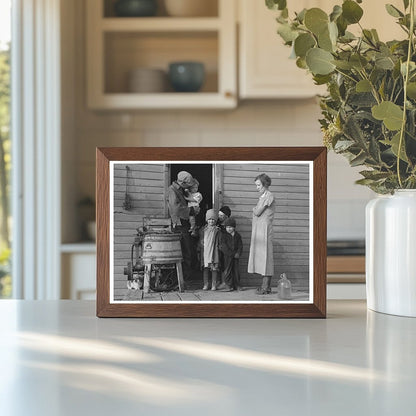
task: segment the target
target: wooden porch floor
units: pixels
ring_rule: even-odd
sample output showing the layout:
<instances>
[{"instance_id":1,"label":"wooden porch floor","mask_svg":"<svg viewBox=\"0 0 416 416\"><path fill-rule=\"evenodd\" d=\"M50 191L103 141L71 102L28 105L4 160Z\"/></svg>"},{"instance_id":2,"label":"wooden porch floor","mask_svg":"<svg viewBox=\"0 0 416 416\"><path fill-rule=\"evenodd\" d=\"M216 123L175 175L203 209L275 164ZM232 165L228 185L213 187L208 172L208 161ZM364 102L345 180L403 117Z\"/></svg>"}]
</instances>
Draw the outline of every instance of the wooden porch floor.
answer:
<instances>
[{"instance_id":1,"label":"wooden porch floor","mask_svg":"<svg viewBox=\"0 0 416 416\"><path fill-rule=\"evenodd\" d=\"M209 290L204 292L202 289L186 290L181 293L177 291L163 292L151 292L145 295L142 290L136 290L126 289L126 292L123 297L123 301L182 301L186 302L193 301L227 301L231 302L240 301L255 301L259 302L264 301L283 301L279 297L276 288L272 288L272 293L267 295L256 295L256 287L247 287L240 291L225 292L220 290L214 291ZM306 291L292 290L292 297L291 302L304 301L309 301L309 295Z\"/></svg>"}]
</instances>

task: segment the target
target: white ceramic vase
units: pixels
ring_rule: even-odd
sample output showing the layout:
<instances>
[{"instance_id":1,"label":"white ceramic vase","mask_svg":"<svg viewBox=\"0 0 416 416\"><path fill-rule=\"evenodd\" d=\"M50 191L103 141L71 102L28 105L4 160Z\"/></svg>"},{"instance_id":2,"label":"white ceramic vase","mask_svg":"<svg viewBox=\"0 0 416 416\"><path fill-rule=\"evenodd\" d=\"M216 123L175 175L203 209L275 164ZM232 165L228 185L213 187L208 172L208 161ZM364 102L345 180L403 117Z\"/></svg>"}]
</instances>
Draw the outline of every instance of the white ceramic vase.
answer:
<instances>
[{"instance_id":1,"label":"white ceramic vase","mask_svg":"<svg viewBox=\"0 0 416 416\"><path fill-rule=\"evenodd\" d=\"M380 196L367 204L366 211L366 277L367 305L369 309L379 312L396 315L416 317L416 190L397 190L393 196Z\"/></svg>"}]
</instances>

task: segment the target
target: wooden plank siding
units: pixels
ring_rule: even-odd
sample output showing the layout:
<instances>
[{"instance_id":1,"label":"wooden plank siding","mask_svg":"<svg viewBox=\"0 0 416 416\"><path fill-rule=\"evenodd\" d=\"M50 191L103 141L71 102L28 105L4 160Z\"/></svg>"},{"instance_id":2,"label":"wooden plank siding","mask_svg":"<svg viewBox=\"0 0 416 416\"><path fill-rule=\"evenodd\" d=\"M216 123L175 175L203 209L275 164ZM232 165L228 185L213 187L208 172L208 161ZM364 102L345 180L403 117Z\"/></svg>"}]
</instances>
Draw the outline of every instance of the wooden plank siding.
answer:
<instances>
[{"instance_id":1,"label":"wooden plank siding","mask_svg":"<svg viewBox=\"0 0 416 416\"><path fill-rule=\"evenodd\" d=\"M114 228L113 232L114 242L114 300L122 300L125 292L127 278L124 274L124 269L131 257L131 249L136 233L136 229L143 224L143 218L147 216L167 216L166 191L166 173L167 167L163 164L114 164ZM126 211L123 207L126 192L130 195L132 203L132 208ZM125 166L129 166L128 177L126 180L127 170Z\"/></svg>"},{"instance_id":2,"label":"wooden plank siding","mask_svg":"<svg viewBox=\"0 0 416 416\"><path fill-rule=\"evenodd\" d=\"M254 184L254 178L259 174L264 172L272 178L271 192L275 195L276 205L274 224L274 250L275 270L272 285L276 286L280 274L285 272L295 288L301 290L308 290L309 284L309 166L305 164L262 164L223 164L215 166L213 179L214 196L214 206L229 205L237 222L237 230L242 236L244 248L240 264L240 268L243 286L258 286L262 277L247 274L248 257L251 236L252 210L257 203L259 196ZM169 183L169 166L164 164L129 164L129 175L126 189L126 164L115 164L114 169L114 300L122 300L126 287L126 277L123 272L131 256L131 249L137 228L143 224L143 216L168 216L166 196ZM132 208L127 211L123 208L126 190L132 201Z\"/></svg>"},{"instance_id":3,"label":"wooden plank siding","mask_svg":"<svg viewBox=\"0 0 416 416\"><path fill-rule=\"evenodd\" d=\"M274 287L281 273L285 272L294 287L304 290L309 288L309 166L305 164L283 164L279 165L259 164L225 164L223 170L222 197L222 203L229 206L237 222L237 230L242 236L244 248L240 262L241 277L243 286L260 285L261 279L258 275L248 275L247 270L251 235L252 209L257 203L259 196L254 184L254 178L261 173L265 173L270 176L272 183L270 190L274 195L276 200L276 208L274 222L274 253L275 271L272 282Z\"/></svg>"}]
</instances>

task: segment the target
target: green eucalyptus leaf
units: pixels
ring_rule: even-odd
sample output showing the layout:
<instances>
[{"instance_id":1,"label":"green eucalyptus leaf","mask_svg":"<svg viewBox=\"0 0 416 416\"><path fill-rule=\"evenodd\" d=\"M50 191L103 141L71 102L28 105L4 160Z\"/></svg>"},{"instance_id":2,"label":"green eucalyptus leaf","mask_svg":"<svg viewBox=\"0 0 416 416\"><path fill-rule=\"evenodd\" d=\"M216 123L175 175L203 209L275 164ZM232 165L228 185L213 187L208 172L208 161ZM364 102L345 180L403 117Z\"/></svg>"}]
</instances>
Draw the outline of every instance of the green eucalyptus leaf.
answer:
<instances>
[{"instance_id":1,"label":"green eucalyptus leaf","mask_svg":"<svg viewBox=\"0 0 416 416\"><path fill-rule=\"evenodd\" d=\"M332 63L338 68L342 70L351 70L352 68L352 66L350 62L342 60L333 60Z\"/></svg>"},{"instance_id":2,"label":"green eucalyptus leaf","mask_svg":"<svg viewBox=\"0 0 416 416\"><path fill-rule=\"evenodd\" d=\"M395 134L390 142L386 141L381 141L385 144L390 146L393 153L397 158L399 154L400 135L400 131L399 133ZM406 154L405 147L405 140L403 140L400 149L400 154L399 158L404 161L408 163L408 158Z\"/></svg>"},{"instance_id":3,"label":"green eucalyptus leaf","mask_svg":"<svg viewBox=\"0 0 416 416\"><path fill-rule=\"evenodd\" d=\"M354 145L354 142L350 140L338 140L334 146L334 151L337 152L344 152Z\"/></svg>"},{"instance_id":4,"label":"green eucalyptus leaf","mask_svg":"<svg viewBox=\"0 0 416 416\"><path fill-rule=\"evenodd\" d=\"M348 43L358 38L352 33L348 31L345 31L344 35L339 38L338 40L343 43ZM339 31L339 28L337 24L337 28Z\"/></svg>"},{"instance_id":5,"label":"green eucalyptus leaf","mask_svg":"<svg viewBox=\"0 0 416 416\"><path fill-rule=\"evenodd\" d=\"M368 63L368 61L362 56L358 54L353 54L355 55L352 55L349 62L350 62L353 67L359 70L363 69Z\"/></svg>"},{"instance_id":6,"label":"green eucalyptus leaf","mask_svg":"<svg viewBox=\"0 0 416 416\"><path fill-rule=\"evenodd\" d=\"M329 31L329 30L328 26L327 29L319 34L318 37L318 44L320 48L325 50L329 52L333 52L334 50L334 45L331 39Z\"/></svg>"},{"instance_id":7,"label":"green eucalyptus leaf","mask_svg":"<svg viewBox=\"0 0 416 416\"><path fill-rule=\"evenodd\" d=\"M405 10L409 7L409 0L403 0L403 2Z\"/></svg>"},{"instance_id":8,"label":"green eucalyptus leaf","mask_svg":"<svg viewBox=\"0 0 416 416\"><path fill-rule=\"evenodd\" d=\"M347 0L342 4L342 8L343 12L342 15L349 24L353 24L359 22L363 14L363 10L355 1L351 0Z\"/></svg>"},{"instance_id":9,"label":"green eucalyptus leaf","mask_svg":"<svg viewBox=\"0 0 416 416\"><path fill-rule=\"evenodd\" d=\"M381 155L380 150L377 139L376 139L373 134L370 138L369 148L369 152L371 157L373 160L374 165L379 166L381 161Z\"/></svg>"},{"instance_id":10,"label":"green eucalyptus leaf","mask_svg":"<svg viewBox=\"0 0 416 416\"><path fill-rule=\"evenodd\" d=\"M384 179L390 176L392 174L389 172L382 172L375 170L371 170L367 171L363 171L359 172L363 177L367 179L378 180Z\"/></svg>"},{"instance_id":11,"label":"green eucalyptus leaf","mask_svg":"<svg viewBox=\"0 0 416 416\"><path fill-rule=\"evenodd\" d=\"M371 92L372 88L371 89L371 84L368 80L364 79L363 79L356 84L356 91L360 93L361 92Z\"/></svg>"},{"instance_id":12,"label":"green eucalyptus leaf","mask_svg":"<svg viewBox=\"0 0 416 416\"><path fill-rule=\"evenodd\" d=\"M301 68L302 69L308 69L305 58L303 57L299 57L296 59L296 63L297 67Z\"/></svg>"},{"instance_id":13,"label":"green eucalyptus leaf","mask_svg":"<svg viewBox=\"0 0 416 416\"><path fill-rule=\"evenodd\" d=\"M367 43L371 44L371 45L375 43L375 41L372 34L371 30L365 29L364 28L362 32L364 37L364 38Z\"/></svg>"},{"instance_id":14,"label":"green eucalyptus leaf","mask_svg":"<svg viewBox=\"0 0 416 416\"><path fill-rule=\"evenodd\" d=\"M305 13L306 15L307 10L305 7L302 11L296 14L296 18L299 22L303 23L305 18Z\"/></svg>"},{"instance_id":15,"label":"green eucalyptus leaf","mask_svg":"<svg viewBox=\"0 0 416 416\"><path fill-rule=\"evenodd\" d=\"M353 167L359 166L363 164L366 160L367 158L367 154L366 156L365 152L361 152L359 155L351 159L350 160L350 166Z\"/></svg>"},{"instance_id":16,"label":"green eucalyptus leaf","mask_svg":"<svg viewBox=\"0 0 416 416\"><path fill-rule=\"evenodd\" d=\"M416 100L416 82L411 82L407 84L407 97L411 99Z\"/></svg>"},{"instance_id":17,"label":"green eucalyptus leaf","mask_svg":"<svg viewBox=\"0 0 416 416\"><path fill-rule=\"evenodd\" d=\"M290 25L285 23L286 24L280 24L277 31L278 33L282 38L285 42L287 44L291 44L291 42L295 40L298 35L298 32L291 27Z\"/></svg>"},{"instance_id":18,"label":"green eucalyptus leaf","mask_svg":"<svg viewBox=\"0 0 416 416\"><path fill-rule=\"evenodd\" d=\"M335 22L342 14L342 7L338 5L334 5L332 13L329 16L331 22Z\"/></svg>"},{"instance_id":19,"label":"green eucalyptus leaf","mask_svg":"<svg viewBox=\"0 0 416 416\"><path fill-rule=\"evenodd\" d=\"M392 16L397 18L405 16L404 15L401 11L391 4L386 4L385 7L388 13Z\"/></svg>"},{"instance_id":20,"label":"green eucalyptus leaf","mask_svg":"<svg viewBox=\"0 0 416 416\"><path fill-rule=\"evenodd\" d=\"M360 121L357 117L351 116L346 120L344 127L344 133L348 139L353 141L357 145L359 149L363 149L365 146L365 141L366 141L362 130L360 127Z\"/></svg>"},{"instance_id":21,"label":"green eucalyptus leaf","mask_svg":"<svg viewBox=\"0 0 416 416\"><path fill-rule=\"evenodd\" d=\"M380 84L386 75L386 71L376 67L375 66L370 75L370 80L373 85L377 85Z\"/></svg>"},{"instance_id":22,"label":"green eucalyptus leaf","mask_svg":"<svg viewBox=\"0 0 416 416\"><path fill-rule=\"evenodd\" d=\"M329 22L328 16L322 9L318 8L312 8L307 10L305 14L304 23L309 30L316 35L318 35L326 30L327 30L328 20Z\"/></svg>"},{"instance_id":23,"label":"green eucalyptus leaf","mask_svg":"<svg viewBox=\"0 0 416 416\"><path fill-rule=\"evenodd\" d=\"M301 33L295 40L294 44L294 48L296 55L296 56L304 58L309 49L313 48L316 44L316 42L313 36L309 33Z\"/></svg>"},{"instance_id":24,"label":"green eucalyptus leaf","mask_svg":"<svg viewBox=\"0 0 416 416\"><path fill-rule=\"evenodd\" d=\"M287 6L287 1L285 0L265 0L265 3L268 8L272 10L282 10L286 8Z\"/></svg>"},{"instance_id":25,"label":"green eucalyptus leaf","mask_svg":"<svg viewBox=\"0 0 416 416\"><path fill-rule=\"evenodd\" d=\"M383 78L378 90L378 92L380 96L383 100L386 100L386 92L385 94L386 88L386 80L387 79Z\"/></svg>"},{"instance_id":26,"label":"green eucalyptus leaf","mask_svg":"<svg viewBox=\"0 0 416 416\"><path fill-rule=\"evenodd\" d=\"M400 71L403 77L404 76L406 75L406 62L402 62L400 66ZM412 60L409 64L409 73L411 73L415 71L416 70L416 66L415 62L412 62Z\"/></svg>"},{"instance_id":27,"label":"green eucalyptus leaf","mask_svg":"<svg viewBox=\"0 0 416 416\"><path fill-rule=\"evenodd\" d=\"M332 63L333 59L333 55L329 52L319 48L313 48L308 51L306 55L306 62L310 71L315 75L316 74L322 75L326 75L334 71L335 65Z\"/></svg>"},{"instance_id":28,"label":"green eucalyptus leaf","mask_svg":"<svg viewBox=\"0 0 416 416\"><path fill-rule=\"evenodd\" d=\"M289 13L288 14L288 9L286 8L284 8L281 12L280 16L285 19L288 19Z\"/></svg>"},{"instance_id":29,"label":"green eucalyptus leaf","mask_svg":"<svg viewBox=\"0 0 416 416\"><path fill-rule=\"evenodd\" d=\"M348 104L355 107L360 108L370 108L377 104L377 103L372 93L366 92L368 93L355 93L355 89L354 87L354 92L350 92L348 98Z\"/></svg>"},{"instance_id":30,"label":"green eucalyptus leaf","mask_svg":"<svg viewBox=\"0 0 416 416\"><path fill-rule=\"evenodd\" d=\"M379 42L380 40L376 29L371 29L371 31L373 38L376 42Z\"/></svg>"},{"instance_id":31,"label":"green eucalyptus leaf","mask_svg":"<svg viewBox=\"0 0 416 416\"><path fill-rule=\"evenodd\" d=\"M400 106L397 105L390 101L384 101L379 104L372 107L372 114L375 119L383 121L386 128L393 131L400 130L402 125L403 111Z\"/></svg>"},{"instance_id":32,"label":"green eucalyptus leaf","mask_svg":"<svg viewBox=\"0 0 416 416\"><path fill-rule=\"evenodd\" d=\"M283 9L287 8L287 1L285 0L278 0L278 9L281 10L285 10Z\"/></svg>"},{"instance_id":33,"label":"green eucalyptus leaf","mask_svg":"<svg viewBox=\"0 0 416 416\"><path fill-rule=\"evenodd\" d=\"M333 45L336 46L338 35L338 28L335 22L329 22L328 26L330 39Z\"/></svg>"},{"instance_id":34,"label":"green eucalyptus leaf","mask_svg":"<svg viewBox=\"0 0 416 416\"><path fill-rule=\"evenodd\" d=\"M276 18L277 23L282 24L288 24L288 20L286 16L285 18L282 14Z\"/></svg>"},{"instance_id":35,"label":"green eucalyptus leaf","mask_svg":"<svg viewBox=\"0 0 416 416\"><path fill-rule=\"evenodd\" d=\"M399 25L400 23L403 27L404 26L409 29L410 27L410 14L406 14L405 16L398 19Z\"/></svg>"},{"instance_id":36,"label":"green eucalyptus leaf","mask_svg":"<svg viewBox=\"0 0 416 416\"><path fill-rule=\"evenodd\" d=\"M400 68L401 70L401 64L399 60L398 60L395 65L392 74L394 79L396 80L401 77L401 73Z\"/></svg>"},{"instance_id":37,"label":"green eucalyptus leaf","mask_svg":"<svg viewBox=\"0 0 416 416\"><path fill-rule=\"evenodd\" d=\"M374 180L370 179L360 179L355 181L355 184L361 185L368 186L372 185L374 182Z\"/></svg>"},{"instance_id":38,"label":"green eucalyptus leaf","mask_svg":"<svg viewBox=\"0 0 416 416\"><path fill-rule=\"evenodd\" d=\"M338 29L338 31L341 37L345 35L347 27L348 27L348 23L342 14L341 17L340 15L336 21L336 22Z\"/></svg>"},{"instance_id":39,"label":"green eucalyptus leaf","mask_svg":"<svg viewBox=\"0 0 416 416\"><path fill-rule=\"evenodd\" d=\"M313 79L316 85L323 85L329 83L331 80L331 76L329 75L323 75L315 74L313 77Z\"/></svg>"},{"instance_id":40,"label":"green eucalyptus leaf","mask_svg":"<svg viewBox=\"0 0 416 416\"><path fill-rule=\"evenodd\" d=\"M383 56L380 54L376 57L375 62L375 64L378 68L386 70L393 70L395 65L395 62L393 61L393 57L389 57Z\"/></svg>"}]
</instances>

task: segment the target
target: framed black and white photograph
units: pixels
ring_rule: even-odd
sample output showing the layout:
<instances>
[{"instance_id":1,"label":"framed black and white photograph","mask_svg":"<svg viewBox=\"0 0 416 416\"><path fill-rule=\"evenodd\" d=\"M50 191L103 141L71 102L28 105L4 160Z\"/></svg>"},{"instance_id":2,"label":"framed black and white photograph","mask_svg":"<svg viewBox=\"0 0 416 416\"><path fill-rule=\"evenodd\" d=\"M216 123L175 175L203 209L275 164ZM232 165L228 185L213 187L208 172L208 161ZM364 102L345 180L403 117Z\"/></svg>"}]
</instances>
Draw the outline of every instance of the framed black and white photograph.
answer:
<instances>
[{"instance_id":1,"label":"framed black and white photograph","mask_svg":"<svg viewBox=\"0 0 416 416\"><path fill-rule=\"evenodd\" d=\"M309 148L113 148L97 149L97 316L158 317L326 317L326 149L321 147Z\"/></svg>"}]
</instances>

